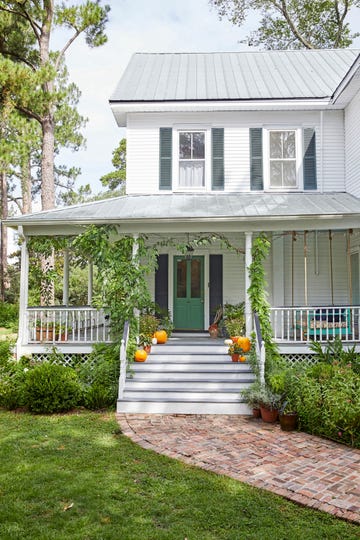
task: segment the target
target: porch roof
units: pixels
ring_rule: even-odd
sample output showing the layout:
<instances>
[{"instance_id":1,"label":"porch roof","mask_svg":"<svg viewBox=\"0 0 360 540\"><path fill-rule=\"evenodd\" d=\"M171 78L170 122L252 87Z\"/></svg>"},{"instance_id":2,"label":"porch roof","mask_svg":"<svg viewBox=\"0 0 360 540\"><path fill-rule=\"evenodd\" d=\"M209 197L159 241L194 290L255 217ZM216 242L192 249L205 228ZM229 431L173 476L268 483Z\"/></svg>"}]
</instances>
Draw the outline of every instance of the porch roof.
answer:
<instances>
[{"instance_id":1,"label":"porch roof","mask_svg":"<svg viewBox=\"0 0 360 540\"><path fill-rule=\"evenodd\" d=\"M190 230L196 227L201 230L288 230L315 229L313 230L356 228L360 228L360 200L347 193L256 193L178 193L143 195L130 195L25 215L17 216L5 221L6 226L14 227L23 226L26 233L37 235L75 233L79 227L91 224L118 224L121 232L137 232L174 230L183 226L183 230Z\"/></svg>"}]
</instances>

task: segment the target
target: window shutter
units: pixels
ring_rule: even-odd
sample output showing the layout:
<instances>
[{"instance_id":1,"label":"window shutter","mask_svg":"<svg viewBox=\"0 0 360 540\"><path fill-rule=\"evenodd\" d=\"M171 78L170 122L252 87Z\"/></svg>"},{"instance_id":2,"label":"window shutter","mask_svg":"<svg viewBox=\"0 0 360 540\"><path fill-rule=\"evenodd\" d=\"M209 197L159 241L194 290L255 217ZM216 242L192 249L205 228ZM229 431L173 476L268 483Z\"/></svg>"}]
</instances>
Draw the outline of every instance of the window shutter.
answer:
<instances>
[{"instance_id":1,"label":"window shutter","mask_svg":"<svg viewBox=\"0 0 360 540\"><path fill-rule=\"evenodd\" d=\"M262 128L250 128L250 190L263 190L263 162L262 139Z\"/></svg>"},{"instance_id":2,"label":"window shutter","mask_svg":"<svg viewBox=\"0 0 360 540\"><path fill-rule=\"evenodd\" d=\"M212 190L224 190L224 128L212 128L211 132L212 134Z\"/></svg>"},{"instance_id":3,"label":"window shutter","mask_svg":"<svg viewBox=\"0 0 360 540\"><path fill-rule=\"evenodd\" d=\"M209 297L210 319L210 324L212 323L215 315L218 308L223 305L223 255L210 255L209 260Z\"/></svg>"},{"instance_id":4,"label":"window shutter","mask_svg":"<svg viewBox=\"0 0 360 540\"><path fill-rule=\"evenodd\" d=\"M160 128L160 142L159 146L160 150L160 162L159 187L160 190L172 190L172 128Z\"/></svg>"},{"instance_id":5,"label":"window shutter","mask_svg":"<svg viewBox=\"0 0 360 540\"><path fill-rule=\"evenodd\" d=\"M163 309L167 311L168 309L168 254L162 254L158 255L157 262L158 263L157 268L155 272L155 302Z\"/></svg>"},{"instance_id":6,"label":"window shutter","mask_svg":"<svg viewBox=\"0 0 360 540\"><path fill-rule=\"evenodd\" d=\"M316 139L315 130L312 128L305 128L303 131L304 153L303 169L304 173L304 190L312 190L317 189L316 161Z\"/></svg>"}]
</instances>

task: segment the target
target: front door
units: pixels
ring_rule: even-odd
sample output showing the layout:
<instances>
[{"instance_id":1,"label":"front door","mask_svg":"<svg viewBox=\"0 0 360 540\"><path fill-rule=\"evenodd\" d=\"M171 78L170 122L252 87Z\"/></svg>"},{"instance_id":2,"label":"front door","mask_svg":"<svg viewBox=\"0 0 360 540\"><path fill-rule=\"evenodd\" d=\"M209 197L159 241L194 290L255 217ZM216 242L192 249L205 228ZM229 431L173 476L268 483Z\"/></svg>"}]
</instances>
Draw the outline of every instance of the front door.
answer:
<instances>
[{"instance_id":1,"label":"front door","mask_svg":"<svg viewBox=\"0 0 360 540\"><path fill-rule=\"evenodd\" d=\"M189 258L178 256L174 256L174 325L176 330L204 330L204 256L193 256Z\"/></svg>"}]
</instances>

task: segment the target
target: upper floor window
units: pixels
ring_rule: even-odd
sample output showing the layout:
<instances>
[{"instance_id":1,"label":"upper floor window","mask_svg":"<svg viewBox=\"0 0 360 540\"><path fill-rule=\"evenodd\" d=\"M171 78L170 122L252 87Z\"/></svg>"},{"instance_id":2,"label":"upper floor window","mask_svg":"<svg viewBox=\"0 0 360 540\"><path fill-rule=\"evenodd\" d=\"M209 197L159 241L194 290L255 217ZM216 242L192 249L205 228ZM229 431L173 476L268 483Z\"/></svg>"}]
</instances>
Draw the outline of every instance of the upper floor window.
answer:
<instances>
[{"instance_id":1,"label":"upper floor window","mask_svg":"<svg viewBox=\"0 0 360 540\"><path fill-rule=\"evenodd\" d=\"M269 179L270 187L277 188L297 188L297 182L296 149L296 132L293 130L288 130L284 131L269 131L269 162L270 172Z\"/></svg>"},{"instance_id":2,"label":"upper floor window","mask_svg":"<svg viewBox=\"0 0 360 540\"><path fill-rule=\"evenodd\" d=\"M179 187L201 188L205 186L205 131L179 131Z\"/></svg>"}]
</instances>

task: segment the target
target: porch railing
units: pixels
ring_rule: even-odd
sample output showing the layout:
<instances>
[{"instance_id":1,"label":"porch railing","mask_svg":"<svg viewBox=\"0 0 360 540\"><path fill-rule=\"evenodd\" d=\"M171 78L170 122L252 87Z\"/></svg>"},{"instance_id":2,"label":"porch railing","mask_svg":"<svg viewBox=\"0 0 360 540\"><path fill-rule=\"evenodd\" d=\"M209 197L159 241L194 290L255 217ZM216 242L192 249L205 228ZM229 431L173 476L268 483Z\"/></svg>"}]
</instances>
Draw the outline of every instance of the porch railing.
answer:
<instances>
[{"instance_id":1,"label":"porch railing","mask_svg":"<svg viewBox=\"0 0 360 540\"><path fill-rule=\"evenodd\" d=\"M312 340L315 341L325 342L333 339L337 336L343 341L358 341L360 336L359 329L359 324L360 306L334 306L328 307L318 306L312 307L277 307L271 308L271 319L275 340L279 342L288 342L305 343Z\"/></svg>"},{"instance_id":2,"label":"porch railing","mask_svg":"<svg viewBox=\"0 0 360 540\"><path fill-rule=\"evenodd\" d=\"M57 344L65 342L76 343L86 343L111 342L109 318L103 311L90 307L73 307L53 306L51 307L30 307L26 310L28 334L28 343L50 343Z\"/></svg>"}]
</instances>

